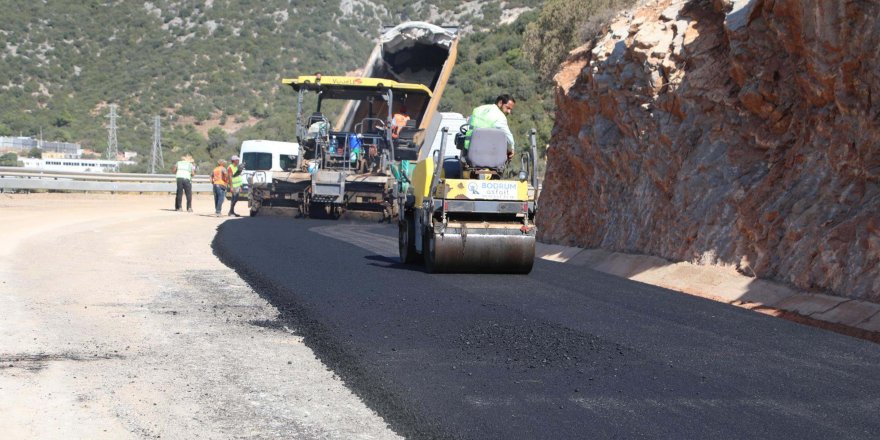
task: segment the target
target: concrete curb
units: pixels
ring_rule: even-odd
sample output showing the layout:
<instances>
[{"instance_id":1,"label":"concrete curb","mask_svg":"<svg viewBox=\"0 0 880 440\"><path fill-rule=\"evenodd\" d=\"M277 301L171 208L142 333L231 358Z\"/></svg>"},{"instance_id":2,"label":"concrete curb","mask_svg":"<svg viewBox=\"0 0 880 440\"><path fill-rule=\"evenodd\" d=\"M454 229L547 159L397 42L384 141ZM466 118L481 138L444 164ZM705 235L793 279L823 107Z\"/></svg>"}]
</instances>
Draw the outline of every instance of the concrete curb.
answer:
<instances>
[{"instance_id":1,"label":"concrete curb","mask_svg":"<svg viewBox=\"0 0 880 440\"><path fill-rule=\"evenodd\" d=\"M730 266L700 265L684 262L675 263L655 256L627 254L597 249L588 249L541 243L536 244L536 257L551 261L586 267L617 276L778 316L792 314L806 319L797 321L808 323L812 320L831 324L823 327L846 334L880 342L880 304L834 296L799 291L781 283L744 276Z\"/></svg>"}]
</instances>

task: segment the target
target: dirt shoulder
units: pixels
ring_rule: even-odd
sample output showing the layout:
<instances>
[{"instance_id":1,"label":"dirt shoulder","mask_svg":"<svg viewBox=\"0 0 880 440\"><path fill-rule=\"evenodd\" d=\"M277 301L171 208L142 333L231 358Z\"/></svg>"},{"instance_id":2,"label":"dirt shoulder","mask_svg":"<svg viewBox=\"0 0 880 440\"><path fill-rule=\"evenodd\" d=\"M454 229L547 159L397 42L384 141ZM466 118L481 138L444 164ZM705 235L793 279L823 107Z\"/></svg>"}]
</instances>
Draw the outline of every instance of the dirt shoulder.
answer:
<instances>
[{"instance_id":1,"label":"dirt shoulder","mask_svg":"<svg viewBox=\"0 0 880 440\"><path fill-rule=\"evenodd\" d=\"M213 217L210 196L196 196L194 214L173 212L171 196L0 194L6 245L0 248L0 357L0 424L9 438L293 438L374 439L397 438L384 421L362 403L314 355L295 332L276 321L278 313L211 253L210 243L220 222L237 220Z\"/></svg>"}]
</instances>

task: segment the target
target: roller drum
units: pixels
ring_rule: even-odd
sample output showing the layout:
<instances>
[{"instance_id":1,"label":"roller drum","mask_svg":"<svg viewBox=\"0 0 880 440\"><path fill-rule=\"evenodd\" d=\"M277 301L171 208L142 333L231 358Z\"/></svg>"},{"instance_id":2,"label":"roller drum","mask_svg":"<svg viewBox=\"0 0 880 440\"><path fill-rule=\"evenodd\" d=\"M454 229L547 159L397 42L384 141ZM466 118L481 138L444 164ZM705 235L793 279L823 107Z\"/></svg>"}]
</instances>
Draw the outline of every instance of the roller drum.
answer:
<instances>
[{"instance_id":1,"label":"roller drum","mask_svg":"<svg viewBox=\"0 0 880 440\"><path fill-rule=\"evenodd\" d=\"M535 251L535 236L531 234L513 234L508 230L482 233L474 231L466 234L456 233L435 233L425 236L424 247L425 264L428 271L434 273L515 273L526 274L530 272L533 266Z\"/></svg>"}]
</instances>

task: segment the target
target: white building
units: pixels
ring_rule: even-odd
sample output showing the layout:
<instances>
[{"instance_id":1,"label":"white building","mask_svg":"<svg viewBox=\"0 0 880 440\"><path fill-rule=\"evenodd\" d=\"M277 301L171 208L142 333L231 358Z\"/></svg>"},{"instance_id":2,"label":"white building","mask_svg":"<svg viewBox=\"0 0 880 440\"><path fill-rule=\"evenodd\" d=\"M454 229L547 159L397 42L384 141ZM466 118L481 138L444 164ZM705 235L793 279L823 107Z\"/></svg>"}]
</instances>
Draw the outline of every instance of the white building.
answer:
<instances>
[{"instance_id":1,"label":"white building","mask_svg":"<svg viewBox=\"0 0 880 440\"><path fill-rule=\"evenodd\" d=\"M76 172L90 172L94 173L111 172L119 172L119 162L111 160L89 159L75 159L53 158L42 159L34 158L19 158L19 161L23 162L23 168L47 171Z\"/></svg>"},{"instance_id":2,"label":"white building","mask_svg":"<svg viewBox=\"0 0 880 440\"><path fill-rule=\"evenodd\" d=\"M28 150L35 147L39 148L45 152L49 152L58 153L68 157L71 157L81 153L81 146L77 143L42 141L29 137L10 137L0 136L0 150L9 151L21 151Z\"/></svg>"}]
</instances>

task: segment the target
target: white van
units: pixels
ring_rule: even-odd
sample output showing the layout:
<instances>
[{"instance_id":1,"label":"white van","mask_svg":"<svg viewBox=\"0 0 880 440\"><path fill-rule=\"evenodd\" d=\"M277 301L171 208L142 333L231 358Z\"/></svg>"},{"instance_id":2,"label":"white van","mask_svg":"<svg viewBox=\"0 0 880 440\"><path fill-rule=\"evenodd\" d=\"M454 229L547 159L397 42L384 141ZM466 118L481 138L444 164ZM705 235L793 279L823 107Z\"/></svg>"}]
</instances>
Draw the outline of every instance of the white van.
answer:
<instances>
[{"instance_id":1,"label":"white van","mask_svg":"<svg viewBox=\"0 0 880 440\"><path fill-rule=\"evenodd\" d=\"M459 157L461 153L454 144L455 136L460 130L461 126L467 124L467 118L460 113L448 112L443 112L436 115L431 121L426 130L425 144L430 142L431 148L426 150L423 146L419 153L419 160L423 160L431 155L435 151L439 151L442 139L441 132L442 128L448 128L446 147L445 154L445 158Z\"/></svg>"},{"instance_id":2,"label":"white van","mask_svg":"<svg viewBox=\"0 0 880 440\"><path fill-rule=\"evenodd\" d=\"M245 186L243 193L247 192L249 186L254 183L264 183L272 181L272 172L292 171L296 166L299 150L299 144L295 143L265 140L245 140L241 146L240 156L245 169L242 173Z\"/></svg>"}]
</instances>

